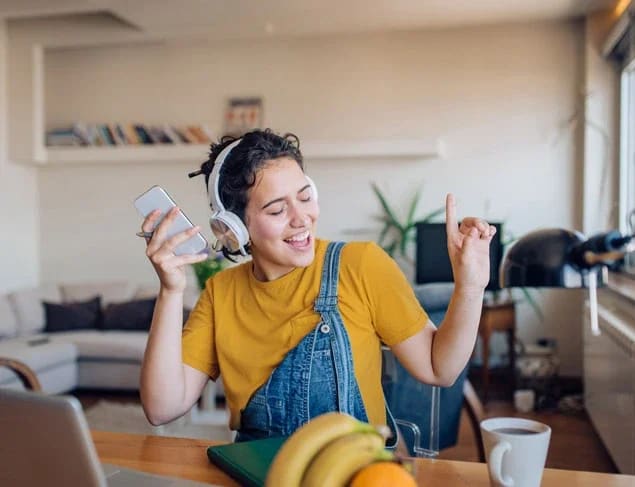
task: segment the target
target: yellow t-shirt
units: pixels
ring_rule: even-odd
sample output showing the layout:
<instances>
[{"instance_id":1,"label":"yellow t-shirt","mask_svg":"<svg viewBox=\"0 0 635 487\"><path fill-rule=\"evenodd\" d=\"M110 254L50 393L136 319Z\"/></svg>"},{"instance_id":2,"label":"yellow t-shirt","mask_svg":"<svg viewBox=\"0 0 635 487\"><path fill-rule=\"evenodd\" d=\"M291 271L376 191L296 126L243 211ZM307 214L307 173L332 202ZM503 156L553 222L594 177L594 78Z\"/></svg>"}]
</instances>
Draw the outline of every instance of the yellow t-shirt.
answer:
<instances>
[{"instance_id":1,"label":"yellow t-shirt","mask_svg":"<svg viewBox=\"0 0 635 487\"><path fill-rule=\"evenodd\" d=\"M284 358L319 322L319 314L312 309L318 295L327 241L316 240L316 257L310 266L296 269L275 281L263 282L254 279L251 261L226 269L209 279L183 330L182 357L184 363L207 374L214 380L222 373L232 430L240 428L240 413L256 390L265 383L275 368ZM429 320L416 298L412 288L394 261L376 244L368 242L352 242L345 245L341 252L338 289L338 304L351 344L354 370L370 423L386 424L385 408L381 382L381 341L391 347L420 331Z\"/></svg>"}]
</instances>

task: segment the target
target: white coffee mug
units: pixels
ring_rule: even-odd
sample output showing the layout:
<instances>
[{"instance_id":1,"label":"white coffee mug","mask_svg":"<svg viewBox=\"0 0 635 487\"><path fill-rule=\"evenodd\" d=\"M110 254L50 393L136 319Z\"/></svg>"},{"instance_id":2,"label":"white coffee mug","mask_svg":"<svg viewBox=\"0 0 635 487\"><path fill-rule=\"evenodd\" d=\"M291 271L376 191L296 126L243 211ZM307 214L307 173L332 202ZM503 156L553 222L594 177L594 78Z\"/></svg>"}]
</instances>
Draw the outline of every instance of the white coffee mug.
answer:
<instances>
[{"instance_id":1,"label":"white coffee mug","mask_svg":"<svg viewBox=\"0 0 635 487\"><path fill-rule=\"evenodd\" d=\"M539 487L543 472L551 434L551 427L536 421L520 418L502 417L484 420L480 424L486 456L491 486L496 487Z\"/></svg>"}]
</instances>

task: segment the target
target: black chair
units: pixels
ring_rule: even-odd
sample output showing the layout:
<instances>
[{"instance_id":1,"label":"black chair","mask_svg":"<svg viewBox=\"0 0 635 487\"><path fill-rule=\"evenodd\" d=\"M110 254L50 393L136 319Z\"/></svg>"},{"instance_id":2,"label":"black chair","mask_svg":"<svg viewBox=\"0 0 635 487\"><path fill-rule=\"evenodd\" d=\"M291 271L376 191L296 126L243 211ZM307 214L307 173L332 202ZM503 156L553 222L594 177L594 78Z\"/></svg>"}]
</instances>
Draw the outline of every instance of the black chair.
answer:
<instances>
[{"instance_id":1,"label":"black chair","mask_svg":"<svg viewBox=\"0 0 635 487\"><path fill-rule=\"evenodd\" d=\"M483 408L467 377L467 365L451 387L435 387L420 383L405 370L386 347L383 353L382 385L387 403L395 419L409 454L415 456L436 456L440 450L456 445L458 437L462 408L466 407L477 446L480 461L485 461L480 433L479 423L483 416ZM444 317L453 289L453 284L435 284L416 285L415 290L417 297L433 322L439 327Z\"/></svg>"}]
</instances>

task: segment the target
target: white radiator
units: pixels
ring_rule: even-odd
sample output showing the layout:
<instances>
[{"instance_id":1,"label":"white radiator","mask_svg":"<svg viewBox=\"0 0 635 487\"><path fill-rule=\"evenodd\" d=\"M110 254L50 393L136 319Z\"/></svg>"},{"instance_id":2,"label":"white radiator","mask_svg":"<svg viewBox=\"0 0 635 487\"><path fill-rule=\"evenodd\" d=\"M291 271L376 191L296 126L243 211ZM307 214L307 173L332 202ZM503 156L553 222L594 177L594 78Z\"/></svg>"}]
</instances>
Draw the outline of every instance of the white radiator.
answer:
<instances>
[{"instance_id":1,"label":"white radiator","mask_svg":"<svg viewBox=\"0 0 635 487\"><path fill-rule=\"evenodd\" d=\"M606 290L598 292L598 312L600 335L595 337L591 332L588 303L585 307L584 340L584 367L585 401L586 408L595 427L620 472L626 474L635 474L635 304Z\"/></svg>"}]
</instances>

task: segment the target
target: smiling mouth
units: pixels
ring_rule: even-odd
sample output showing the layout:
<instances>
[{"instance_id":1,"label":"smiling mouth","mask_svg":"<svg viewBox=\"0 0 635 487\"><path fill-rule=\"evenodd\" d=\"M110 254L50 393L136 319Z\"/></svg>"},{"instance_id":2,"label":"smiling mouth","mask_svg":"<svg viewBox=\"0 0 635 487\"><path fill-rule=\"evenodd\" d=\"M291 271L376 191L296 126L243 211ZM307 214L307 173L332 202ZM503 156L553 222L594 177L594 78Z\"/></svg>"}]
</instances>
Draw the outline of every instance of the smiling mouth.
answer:
<instances>
[{"instance_id":1,"label":"smiling mouth","mask_svg":"<svg viewBox=\"0 0 635 487\"><path fill-rule=\"evenodd\" d=\"M283 241L287 242L286 243L295 249L303 249L308 247L311 243L312 238L309 231L304 231L306 232L301 233Z\"/></svg>"}]
</instances>

